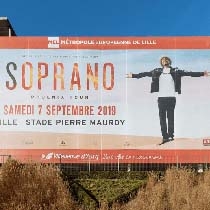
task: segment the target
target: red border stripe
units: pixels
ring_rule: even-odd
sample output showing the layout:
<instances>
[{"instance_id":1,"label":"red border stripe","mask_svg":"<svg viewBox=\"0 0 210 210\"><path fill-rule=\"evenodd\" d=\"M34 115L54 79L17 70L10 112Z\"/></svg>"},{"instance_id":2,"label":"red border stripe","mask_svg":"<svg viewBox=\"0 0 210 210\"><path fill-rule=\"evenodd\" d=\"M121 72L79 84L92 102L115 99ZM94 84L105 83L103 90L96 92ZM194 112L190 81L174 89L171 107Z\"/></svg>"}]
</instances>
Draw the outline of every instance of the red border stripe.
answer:
<instances>
[{"instance_id":1,"label":"red border stripe","mask_svg":"<svg viewBox=\"0 0 210 210\"><path fill-rule=\"evenodd\" d=\"M193 36L191 37L59 37L59 49L101 49L99 50L116 49L210 49L210 37L206 36ZM48 49L48 37L0 37L0 49ZM91 43L93 44L87 44L88 40ZM119 44L123 42L125 44Z\"/></svg>"},{"instance_id":2,"label":"red border stripe","mask_svg":"<svg viewBox=\"0 0 210 210\"><path fill-rule=\"evenodd\" d=\"M72 149L61 149L63 150L55 149L7 149L9 150L4 149L0 151L0 162L4 162L9 155L14 158L25 162L30 160L39 162L54 163L60 163L58 162L67 163L210 163L210 150L162 150L138 150L132 149L110 150L94 150Z\"/></svg>"}]
</instances>

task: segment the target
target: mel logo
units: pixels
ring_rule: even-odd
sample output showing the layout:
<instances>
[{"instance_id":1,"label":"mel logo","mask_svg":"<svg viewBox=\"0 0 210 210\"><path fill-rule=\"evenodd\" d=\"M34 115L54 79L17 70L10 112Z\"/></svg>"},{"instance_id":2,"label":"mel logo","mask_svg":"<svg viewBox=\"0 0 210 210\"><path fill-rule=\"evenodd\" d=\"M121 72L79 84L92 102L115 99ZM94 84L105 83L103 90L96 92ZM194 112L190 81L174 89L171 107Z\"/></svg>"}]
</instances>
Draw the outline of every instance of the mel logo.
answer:
<instances>
[{"instance_id":1,"label":"mel logo","mask_svg":"<svg viewBox=\"0 0 210 210\"><path fill-rule=\"evenodd\" d=\"M59 37L48 37L48 48L59 48L59 43L60 45L59 41Z\"/></svg>"},{"instance_id":2,"label":"mel logo","mask_svg":"<svg viewBox=\"0 0 210 210\"><path fill-rule=\"evenodd\" d=\"M203 145L206 146L210 146L210 139L203 139Z\"/></svg>"}]
</instances>

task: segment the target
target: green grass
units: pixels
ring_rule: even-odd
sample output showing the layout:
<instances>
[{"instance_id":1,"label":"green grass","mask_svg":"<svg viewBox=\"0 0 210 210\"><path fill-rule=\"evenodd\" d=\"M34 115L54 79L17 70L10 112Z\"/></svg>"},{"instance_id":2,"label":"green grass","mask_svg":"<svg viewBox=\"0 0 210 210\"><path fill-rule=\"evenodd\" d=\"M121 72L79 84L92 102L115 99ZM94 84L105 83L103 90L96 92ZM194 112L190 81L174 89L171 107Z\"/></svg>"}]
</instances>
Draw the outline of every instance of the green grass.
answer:
<instances>
[{"instance_id":1,"label":"green grass","mask_svg":"<svg viewBox=\"0 0 210 210\"><path fill-rule=\"evenodd\" d=\"M102 203L106 203L110 205L115 202L121 202L125 201L136 193L141 186L145 184L145 181L140 180L136 179L132 180L126 179L103 179L99 178L101 179L80 179L76 181L80 184L80 185L86 189L97 199L100 204Z\"/></svg>"}]
</instances>

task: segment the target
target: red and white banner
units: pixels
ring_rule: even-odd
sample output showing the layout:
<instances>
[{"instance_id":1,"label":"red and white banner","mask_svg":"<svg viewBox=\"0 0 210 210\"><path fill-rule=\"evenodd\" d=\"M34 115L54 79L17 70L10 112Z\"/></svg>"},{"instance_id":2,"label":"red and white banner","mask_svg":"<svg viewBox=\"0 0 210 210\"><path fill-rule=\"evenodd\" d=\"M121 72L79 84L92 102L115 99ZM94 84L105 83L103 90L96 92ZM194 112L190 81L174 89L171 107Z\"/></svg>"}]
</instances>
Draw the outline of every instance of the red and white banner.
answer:
<instances>
[{"instance_id":1,"label":"red and white banner","mask_svg":"<svg viewBox=\"0 0 210 210\"><path fill-rule=\"evenodd\" d=\"M0 157L11 156L25 161L30 159L43 162L50 162L81 163L85 162L106 163L133 163L197 163L202 162L209 163L210 141L210 78L208 74L210 70L210 37L198 37L0 37L0 131ZM170 112L163 114L159 98L165 95L175 98L173 119ZM170 58L170 69L166 77L160 62L163 57ZM166 126L168 138L173 129L173 139L167 141L163 135ZM163 117L168 125L164 126ZM174 93L170 92L174 88Z\"/></svg>"}]
</instances>

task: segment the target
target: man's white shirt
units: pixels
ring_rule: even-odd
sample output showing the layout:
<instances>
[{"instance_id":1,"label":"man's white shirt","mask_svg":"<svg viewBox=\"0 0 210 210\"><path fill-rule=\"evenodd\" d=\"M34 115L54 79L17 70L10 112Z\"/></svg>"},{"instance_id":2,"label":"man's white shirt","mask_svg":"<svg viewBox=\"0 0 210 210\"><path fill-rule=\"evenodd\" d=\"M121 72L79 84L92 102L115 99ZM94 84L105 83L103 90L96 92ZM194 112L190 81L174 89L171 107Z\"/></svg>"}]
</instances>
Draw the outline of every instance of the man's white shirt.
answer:
<instances>
[{"instance_id":1,"label":"man's white shirt","mask_svg":"<svg viewBox=\"0 0 210 210\"><path fill-rule=\"evenodd\" d=\"M161 75L160 74L159 83L159 92L158 96L161 97L175 97L175 84L171 74L170 73L170 68L163 68L163 71Z\"/></svg>"}]
</instances>

